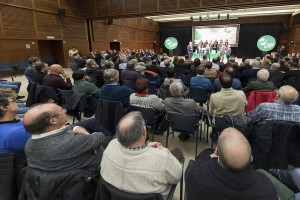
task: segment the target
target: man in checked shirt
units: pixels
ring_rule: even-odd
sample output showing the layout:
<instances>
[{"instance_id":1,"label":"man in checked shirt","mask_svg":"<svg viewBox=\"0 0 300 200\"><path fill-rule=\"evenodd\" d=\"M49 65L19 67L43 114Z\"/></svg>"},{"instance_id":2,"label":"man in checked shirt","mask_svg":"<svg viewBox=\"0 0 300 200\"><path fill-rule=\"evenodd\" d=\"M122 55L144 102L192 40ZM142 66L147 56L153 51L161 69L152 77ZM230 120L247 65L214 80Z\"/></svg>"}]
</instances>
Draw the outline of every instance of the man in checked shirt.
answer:
<instances>
[{"instance_id":1,"label":"man in checked shirt","mask_svg":"<svg viewBox=\"0 0 300 200\"><path fill-rule=\"evenodd\" d=\"M277 92L277 100L273 103L262 103L258 105L255 109L250 112L246 115L252 119L252 123L254 123L258 122L262 120L279 120L293 122L300 122L300 106L292 104L292 103L298 99L298 93L296 89L290 86L286 85L280 88Z\"/></svg>"}]
</instances>

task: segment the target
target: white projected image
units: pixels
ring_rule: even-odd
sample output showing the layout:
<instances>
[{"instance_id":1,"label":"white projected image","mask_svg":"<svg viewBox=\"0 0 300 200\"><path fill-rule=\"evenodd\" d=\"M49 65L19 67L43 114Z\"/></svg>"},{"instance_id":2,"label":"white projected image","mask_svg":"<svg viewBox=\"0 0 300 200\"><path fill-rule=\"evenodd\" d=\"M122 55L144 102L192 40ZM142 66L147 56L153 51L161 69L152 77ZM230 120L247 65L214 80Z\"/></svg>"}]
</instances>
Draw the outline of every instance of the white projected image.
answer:
<instances>
[{"instance_id":1,"label":"white projected image","mask_svg":"<svg viewBox=\"0 0 300 200\"><path fill-rule=\"evenodd\" d=\"M236 47L238 46L239 34L239 30L240 26L239 24L236 24L232 25L225 25L205 26L194 26L193 29L193 42L194 44L198 44L199 42L204 41L202 42L209 41L207 42L218 40L216 41L224 40L222 41L228 40L228 42L232 47Z\"/></svg>"}]
</instances>

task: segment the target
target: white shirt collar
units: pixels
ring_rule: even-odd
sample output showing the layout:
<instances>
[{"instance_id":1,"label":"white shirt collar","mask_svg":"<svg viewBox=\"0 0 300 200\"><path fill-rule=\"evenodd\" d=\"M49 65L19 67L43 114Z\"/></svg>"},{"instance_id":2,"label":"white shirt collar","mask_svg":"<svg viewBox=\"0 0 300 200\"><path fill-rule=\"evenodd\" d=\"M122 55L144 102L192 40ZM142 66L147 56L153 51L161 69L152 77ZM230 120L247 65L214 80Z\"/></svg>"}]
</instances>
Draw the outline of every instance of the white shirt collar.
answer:
<instances>
[{"instance_id":1,"label":"white shirt collar","mask_svg":"<svg viewBox=\"0 0 300 200\"><path fill-rule=\"evenodd\" d=\"M62 132L66 127L67 126L63 126L62 128L48 132L40 134L33 134L31 138L34 139L39 139L52 135Z\"/></svg>"}]
</instances>

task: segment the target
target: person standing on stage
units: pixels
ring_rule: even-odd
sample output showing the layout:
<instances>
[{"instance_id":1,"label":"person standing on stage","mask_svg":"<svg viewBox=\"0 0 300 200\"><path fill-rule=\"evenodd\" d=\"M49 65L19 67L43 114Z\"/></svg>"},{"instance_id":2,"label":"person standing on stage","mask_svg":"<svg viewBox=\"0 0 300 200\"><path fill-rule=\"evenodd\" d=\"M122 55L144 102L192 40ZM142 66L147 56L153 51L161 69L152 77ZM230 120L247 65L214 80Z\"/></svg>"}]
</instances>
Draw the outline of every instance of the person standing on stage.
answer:
<instances>
[{"instance_id":1,"label":"person standing on stage","mask_svg":"<svg viewBox=\"0 0 300 200\"><path fill-rule=\"evenodd\" d=\"M222 63L224 59L224 53L225 55L226 48L224 44L219 44L219 48L220 46L219 51L219 55L221 58Z\"/></svg>"},{"instance_id":2,"label":"person standing on stage","mask_svg":"<svg viewBox=\"0 0 300 200\"><path fill-rule=\"evenodd\" d=\"M229 45L225 46L225 53L227 60L228 63L229 58L231 55L231 47L232 46Z\"/></svg>"},{"instance_id":3,"label":"person standing on stage","mask_svg":"<svg viewBox=\"0 0 300 200\"><path fill-rule=\"evenodd\" d=\"M210 53L211 49L209 44L207 43L206 48L205 46L204 56L205 54L210 62Z\"/></svg>"},{"instance_id":4,"label":"person standing on stage","mask_svg":"<svg viewBox=\"0 0 300 200\"><path fill-rule=\"evenodd\" d=\"M212 50L216 51L214 52L217 53L218 51L218 44L217 40L215 40L212 46Z\"/></svg>"},{"instance_id":5,"label":"person standing on stage","mask_svg":"<svg viewBox=\"0 0 300 200\"><path fill-rule=\"evenodd\" d=\"M189 42L189 45L187 47L187 51L189 56L189 60L191 60L193 52L193 43L191 42Z\"/></svg>"}]
</instances>

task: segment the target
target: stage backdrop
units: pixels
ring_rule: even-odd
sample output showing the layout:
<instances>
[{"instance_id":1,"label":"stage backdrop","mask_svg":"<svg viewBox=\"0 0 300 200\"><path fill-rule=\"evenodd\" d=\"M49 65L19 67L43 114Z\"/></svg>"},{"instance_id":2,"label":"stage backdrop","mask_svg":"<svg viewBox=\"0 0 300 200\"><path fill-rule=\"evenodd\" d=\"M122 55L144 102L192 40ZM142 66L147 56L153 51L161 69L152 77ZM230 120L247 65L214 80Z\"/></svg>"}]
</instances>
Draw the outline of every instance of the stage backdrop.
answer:
<instances>
[{"instance_id":1,"label":"stage backdrop","mask_svg":"<svg viewBox=\"0 0 300 200\"><path fill-rule=\"evenodd\" d=\"M270 35L274 37L277 43L275 47L272 51L276 51L277 49L281 31L282 29L282 23L273 23L271 24L241 24L240 29L238 47L232 47L232 54L237 57L241 57L245 56L249 58L254 58L260 56L262 56L262 52L257 48L257 41L261 36L266 35ZM174 55L185 56L183 55L187 54L186 48L189 42L192 41L192 27L176 27L172 28L160 28L160 43L164 49L164 52L168 53L168 49L165 48L163 44L164 40L168 37L175 37L178 41L178 47L174 51Z\"/></svg>"},{"instance_id":2,"label":"stage backdrop","mask_svg":"<svg viewBox=\"0 0 300 200\"><path fill-rule=\"evenodd\" d=\"M201 41L205 42L206 41L211 42L209 41L214 42L215 40L219 41L222 39L224 43L226 39L227 39L229 43L232 47L236 47L238 46L239 36L240 25L238 24L230 24L228 25L223 25L203 26L196 26L192 27L193 39L193 44L197 44Z\"/></svg>"}]
</instances>

